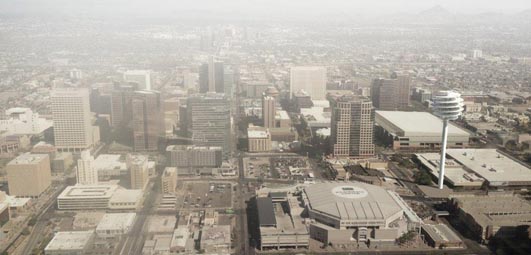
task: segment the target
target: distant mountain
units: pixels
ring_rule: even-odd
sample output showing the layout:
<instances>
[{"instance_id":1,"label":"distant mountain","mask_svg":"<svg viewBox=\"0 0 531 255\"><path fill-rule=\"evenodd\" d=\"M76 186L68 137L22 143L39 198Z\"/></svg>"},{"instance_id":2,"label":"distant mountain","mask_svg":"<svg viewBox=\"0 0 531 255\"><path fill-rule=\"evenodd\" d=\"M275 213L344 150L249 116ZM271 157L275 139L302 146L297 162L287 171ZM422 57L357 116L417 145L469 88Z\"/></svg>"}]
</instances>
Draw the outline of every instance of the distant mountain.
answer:
<instances>
[{"instance_id":1,"label":"distant mountain","mask_svg":"<svg viewBox=\"0 0 531 255\"><path fill-rule=\"evenodd\" d=\"M451 12L443 7L439 5L437 5L423 11L422 10L419 14L418 12L418 16L435 17L447 17L454 16L454 13Z\"/></svg>"}]
</instances>

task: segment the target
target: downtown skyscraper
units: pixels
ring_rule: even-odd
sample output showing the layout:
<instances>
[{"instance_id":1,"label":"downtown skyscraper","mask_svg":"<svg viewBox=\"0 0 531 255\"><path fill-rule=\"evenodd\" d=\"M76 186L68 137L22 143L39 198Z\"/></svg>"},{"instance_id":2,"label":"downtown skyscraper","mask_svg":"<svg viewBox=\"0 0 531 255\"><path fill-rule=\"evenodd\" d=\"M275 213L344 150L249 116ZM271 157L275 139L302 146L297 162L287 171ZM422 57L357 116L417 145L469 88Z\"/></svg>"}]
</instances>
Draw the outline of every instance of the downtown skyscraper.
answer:
<instances>
[{"instance_id":1,"label":"downtown skyscraper","mask_svg":"<svg viewBox=\"0 0 531 255\"><path fill-rule=\"evenodd\" d=\"M225 92L225 75L223 62L217 60L211 55L208 62L203 64L199 68L199 92L202 93L210 92L223 93Z\"/></svg>"},{"instance_id":2,"label":"downtown skyscraper","mask_svg":"<svg viewBox=\"0 0 531 255\"><path fill-rule=\"evenodd\" d=\"M163 131L162 102L160 92L152 90L139 90L134 92L131 104L132 108L133 143L135 151L156 151L158 148L159 139Z\"/></svg>"},{"instance_id":3,"label":"downtown skyscraper","mask_svg":"<svg viewBox=\"0 0 531 255\"><path fill-rule=\"evenodd\" d=\"M68 151L79 152L93 146L95 142L99 140L99 129L92 126L92 122L90 108L89 90L84 88L76 89L56 89L51 92L51 106L54 130L55 147L60 151Z\"/></svg>"},{"instance_id":4,"label":"downtown skyscraper","mask_svg":"<svg viewBox=\"0 0 531 255\"><path fill-rule=\"evenodd\" d=\"M411 79L409 75L405 73L399 72L394 72L389 79L379 78L373 80L371 90L371 96L374 107L380 110L403 110L408 108L410 103L410 95L409 97L410 89Z\"/></svg>"},{"instance_id":5,"label":"downtown skyscraper","mask_svg":"<svg viewBox=\"0 0 531 255\"><path fill-rule=\"evenodd\" d=\"M374 142L373 138L374 126L374 109L369 98L352 95L345 95L340 97L336 98L331 101L332 110L331 131L331 149L335 157L349 157L360 158L369 157L374 155Z\"/></svg>"},{"instance_id":6,"label":"downtown skyscraper","mask_svg":"<svg viewBox=\"0 0 531 255\"><path fill-rule=\"evenodd\" d=\"M225 156L229 155L231 148L231 131L230 104L224 94L220 93L207 93L205 94L198 94L192 95L187 99L186 116L186 123L183 124L187 126L188 134L191 138L194 145L205 146L214 146L221 147Z\"/></svg>"}]
</instances>

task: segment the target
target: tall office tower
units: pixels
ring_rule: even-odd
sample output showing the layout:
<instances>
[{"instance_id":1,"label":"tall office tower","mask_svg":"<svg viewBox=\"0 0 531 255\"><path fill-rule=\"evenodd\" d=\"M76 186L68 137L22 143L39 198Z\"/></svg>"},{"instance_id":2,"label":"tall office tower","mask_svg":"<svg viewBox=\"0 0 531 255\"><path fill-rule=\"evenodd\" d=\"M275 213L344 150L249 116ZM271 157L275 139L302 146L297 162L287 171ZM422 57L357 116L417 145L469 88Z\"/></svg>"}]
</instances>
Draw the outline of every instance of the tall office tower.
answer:
<instances>
[{"instance_id":1,"label":"tall office tower","mask_svg":"<svg viewBox=\"0 0 531 255\"><path fill-rule=\"evenodd\" d=\"M224 67L223 62L219 61L215 61L214 60L213 65L209 66L209 71L210 73L214 73L214 79L213 77L214 84L210 85L210 79L209 82L209 89L213 86L214 90L213 91L217 93L224 93L225 91L224 84L225 86L224 77L225 79Z\"/></svg>"},{"instance_id":2,"label":"tall office tower","mask_svg":"<svg viewBox=\"0 0 531 255\"><path fill-rule=\"evenodd\" d=\"M51 92L51 106L54 130L55 144L56 148L60 151L81 151L91 147L94 143L94 131L91 122L91 118L89 98L89 93L88 89L56 89Z\"/></svg>"},{"instance_id":3,"label":"tall office tower","mask_svg":"<svg viewBox=\"0 0 531 255\"><path fill-rule=\"evenodd\" d=\"M218 61L212 56L210 56L208 63L202 64L199 68L199 73L200 93L213 92L220 93L224 93L224 75L225 77L224 71L223 62Z\"/></svg>"},{"instance_id":4,"label":"tall office tower","mask_svg":"<svg viewBox=\"0 0 531 255\"><path fill-rule=\"evenodd\" d=\"M8 163L6 167L7 169L7 180L9 188L9 195L13 196L28 197L39 197L51 184L51 177L50 160L48 154L31 154L27 153L19 156Z\"/></svg>"},{"instance_id":5,"label":"tall office tower","mask_svg":"<svg viewBox=\"0 0 531 255\"><path fill-rule=\"evenodd\" d=\"M112 90L103 86L99 87L92 87L91 89L90 96L89 100L91 108L91 112L95 113L99 115L106 115L111 114L111 105L112 95L111 97Z\"/></svg>"},{"instance_id":6,"label":"tall office tower","mask_svg":"<svg viewBox=\"0 0 531 255\"><path fill-rule=\"evenodd\" d=\"M202 64L201 64L198 71L199 73L199 91L200 93L204 93L209 92L209 71L208 64L206 63Z\"/></svg>"},{"instance_id":7,"label":"tall office tower","mask_svg":"<svg viewBox=\"0 0 531 255\"><path fill-rule=\"evenodd\" d=\"M231 132L230 109L230 105L224 94L216 93L208 93L204 94L199 94L191 95L187 101L187 129L190 133L194 145L205 146L215 146L222 147L224 156L229 156L231 148Z\"/></svg>"},{"instance_id":8,"label":"tall office tower","mask_svg":"<svg viewBox=\"0 0 531 255\"><path fill-rule=\"evenodd\" d=\"M229 67L228 67L223 70L224 72L224 86L223 84L224 90L223 92L229 99L233 97L233 93L235 82L235 72L233 68Z\"/></svg>"},{"instance_id":9,"label":"tall office tower","mask_svg":"<svg viewBox=\"0 0 531 255\"><path fill-rule=\"evenodd\" d=\"M124 85L116 85L111 94L111 126L115 128L119 127L123 127L128 125L132 118L132 100L136 86L133 84L128 84Z\"/></svg>"},{"instance_id":10,"label":"tall office tower","mask_svg":"<svg viewBox=\"0 0 531 255\"><path fill-rule=\"evenodd\" d=\"M263 126L266 128L274 128L275 126L275 119L276 113L275 100L273 97L265 95L265 92L262 98L262 112Z\"/></svg>"},{"instance_id":11,"label":"tall office tower","mask_svg":"<svg viewBox=\"0 0 531 255\"><path fill-rule=\"evenodd\" d=\"M131 189L144 189L149 181L148 159L147 156L141 155L136 155L128 154L126 157L126 165L130 172Z\"/></svg>"},{"instance_id":12,"label":"tall office tower","mask_svg":"<svg viewBox=\"0 0 531 255\"><path fill-rule=\"evenodd\" d=\"M313 99L317 100L321 100L326 99L326 94L327 72L325 67L313 66L303 66L299 67L292 67L290 70L290 100L294 93L303 90L307 92L311 97Z\"/></svg>"},{"instance_id":13,"label":"tall office tower","mask_svg":"<svg viewBox=\"0 0 531 255\"><path fill-rule=\"evenodd\" d=\"M81 158L77 160L77 165L76 178L78 184L91 185L98 183L98 173L94 166L94 157L90 154L90 150L85 150L81 152Z\"/></svg>"},{"instance_id":14,"label":"tall office tower","mask_svg":"<svg viewBox=\"0 0 531 255\"><path fill-rule=\"evenodd\" d=\"M211 92L215 92L216 90L217 85L216 82L216 74L214 57L212 56L209 57L208 68L208 91Z\"/></svg>"},{"instance_id":15,"label":"tall office tower","mask_svg":"<svg viewBox=\"0 0 531 255\"><path fill-rule=\"evenodd\" d=\"M332 107L331 134L331 146L334 156L339 157L369 157L374 155L373 131L374 127L374 110L371 102L368 98L351 95L345 95L331 101Z\"/></svg>"},{"instance_id":16,"label":"tall office tower","mask_svg":"<svg viewBox=\"0 0 531 255\"><path fill-rule=\"evenodd\" d=\"M133 139L134 151L157 151L159 139L163 131L163 121L162 114L163 114L161 97L160 92L151 90L138 90L140 91L135 91L131 102L132 106Z\"/></svg>"},{"instance_id":17,"label":"tall office tower","mask_svg":"<svg viewBox=\"0 0 531 255\"><path fill-rule=\"evenodd\" d=\"M391 76L391 78L396 80L398 91L397 103L398 109L407 109L410 105L410 91L411 79L410 75L405 72L394 72Z\"/></svg>"},{"instance_id":18,"label":"tall office tower","mask_svg":"<svg viewBox=\"0 0 531 255\"><path fill-rule=\"evenodd\" d=\"M376 108L380 110L401 110L405 109L409 106L410 98L409 94L410 92L410 87L411 79L409 75L404 73L395 72L391 75L391 79L386 79L380 78L373 80L371 91L371 95L373 103Z\"/></svg>"},{"instance_id":19,"label":"tall office tower","mask_svg":"<svg viewBox=\"0 0 531 255\"><path fill-rule=\"evenodd\" d=\"M138 85L138 89L150 90L152 89L151 84L151 72L148 70L129 70L125 72L124 71L123 78L125 82L130 82L137 83Z\"/></svg>"}]
</instances>

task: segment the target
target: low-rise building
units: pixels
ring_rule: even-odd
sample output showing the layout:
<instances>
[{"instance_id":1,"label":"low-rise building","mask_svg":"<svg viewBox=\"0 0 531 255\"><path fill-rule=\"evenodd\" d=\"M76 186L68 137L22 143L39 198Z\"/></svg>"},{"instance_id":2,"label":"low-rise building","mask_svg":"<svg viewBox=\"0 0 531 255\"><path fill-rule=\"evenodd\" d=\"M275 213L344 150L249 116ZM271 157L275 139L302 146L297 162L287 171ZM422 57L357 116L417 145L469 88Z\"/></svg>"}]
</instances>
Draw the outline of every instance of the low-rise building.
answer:
<instances>
[{"instance_id":1,"label":"low-rise building","mask_svg":"<svg viewBox=\"0 0 531 255\"><path fill-rule=\"evenodd\" d=\"M108 208L112 210L135 210L140 208L142 204L143 200L143 196L144 194L142 190L137 189L133 190L127 189L117 189L109 200L109 204Z\"/></svg>"},{"instance_id":2,"label":"low-rise building","mask_svg":"<svg viewBox=\"0 0 531 255\"><path fill-rule=\"evenodd\" d=\"M270 134L268 129L259 127L256 127L252 126L254 127L249 127L248 132L248 148L249 152L264 152L271 151L271 134Z\"/></svg>"},{"instance_id":3,"label":"low-rise building","mask_svg":"<svg viewBox=\"0 0 531 255\"><path fill-rule=\"evenodd\" d=\"M165 194L174 194L176 188L178 175L177 174L177 168L173 167L166 167L162 175L161 180L161 185L162 193Z\"/></svg>"},{"instance_id":4,"label":"low-rise building","mask_svg":"<svg viewBox=\"0 0 531 255\"><path fill-rule=\"evenodd\" d=\"M447 225L441 224L432 225L428 224L424 224L426 225L422 225L422 233L424 234L426 242L431 246L435 248L460 248L464 246L464 242L460 239L458 235L451 230Z\"/></svg>"},{"instance_id":5,"label":"low-rise building","mask_svg":"<svg viewBox=\"0 0 531 255\"><path fill-rule=\"evenodd\" d=\"M100 238L112 238L123 235L127 234L132 228L136 219L136 213L105 213L97 226L95 231L97 236Z\"/></svg>"},{"instance_id":6,"label":"low-rise building","mask_svg":"<svg viewBox=\"0 0 531 255\"><path fill-rule=\"evenodd\" d=\"M89 250L93 240L94 236L94 231L71 231L67 232L56 232L53 238L44 249L44 253L47 255L84 255Z\"/></svg>"},{"instance_id":7,"label":"low-rise building","mask_svg":"<svg viewBox=\"0 0 531 255\"><path fill-rule=\"evenodd\" d=\"M482 240L487 241L493 237L512 237L515 233L516 227L522 225L528 225L531 220L531 203L525 200L520 197L509 194L498 194L494 195L480 196L469 195L451 196L451 203L452 211L461 222L466 225L469 230L478 238Z\"/></svg>"},{"instance_id":8,"label":"low-rise building","mask_svg":"<svg viewBox=\"0 0 531 255\"><path fill-rule=\"evenodd\" d=\"M278 193L270 193L268 197L258 197L256 200L259 219L260 241L260 250L271 248L277 249L284 248L299 248L308 247L309 243L309 230L301 215L303 208L298 205L296 197L290 196L288 197L286 193L282 193L282 199L277 199ZM288 208L289 212L285 210Z\"/></svg>"},{"instance_id":9,"label":"low-rise building","mask_svg":"<svg viewBox=\"0 0 531 255\"><path fill-rule=\"evenodd\" d=\"M442 120L427 112L380 111L376 111L375 118L376 127L375 134L381 141L391 146L395 150L439 150L442 136ZM450 123L448 129L448 148L463 148L468 146L470 135L468 132Z\"/></svg>"},{"instance_id":10,"label":"low-rise building","mask_svg":"<svg viewBox=\"0 0 531 255\"><path fill-rule=\"evenodd\" d=\"M104 210L108 209L117 210L134 210L140 207L143 197L143 192L140 190L127 190L115 184L100 184L96 185L81 185L67 186L57 198L57 206L59 210Z\"/></svg>"},{"instance_id":11,"label":"low-rise building","mask_svg":"<svg viewBox=\"0 0 531 255\"><path fill-rule=\"evenodd\" d=\"M153 234L158 234L173 233L177 222L177 220L175 216L167 216L155 215L157 216L153 216L149 217L148 226L148 233Z\"/></svg>"},{"instance_id":12,"label":"low-rise building","mask_svg":"<svg viewBox=\"0 0 531 255\"><path fill-rule=\"evenodd\" d=\"M174 230L174 232L172 238L170 247L170 251L174 253L182 253L191 252L188 248L188 242L191 238L190 237L190 233L186 227L179 227Z\"/></svg>"},{"instance_id":13,"label":"low-rise building","mask_svg":"<svg viewBox=\"0 0 531 255\"><path fill-rule=\"evenodd\" d=\"M101 154L94 160L93 165L94 169L98 172L98 178L101 180L105 180L118 176L125 175L129 172L125 161L122 156L123 155L117 154Z\"/></svg>"},{"instance_id":14,"label":"low-rise building","mask_svg":"<svg viewBox=\"0 0 531 255\"><path fill-rule=\"evenodd\" d=\"M485 184L492 189L519 189L531 187L531 169L521 162L495 149L449 149L446 151L447 165L445 176L445 181L451 186L465 189L472 188L479 189ZM433 153L416 154L417 160L432 174L434 178L438 178L439 164L439 154Z\"/></svg>"},{"instance_id":15,"label":"low-rise building","mask_svg":"<svg viewBox=\"0 0 531 255\"><path fill-rule=\"evenodd\" d=\"M203 227L201 234L200 246L202 250L203 250L207 253L222 254L230 253L231 243L231 235L230 231L231 227L228 225L220 225L216 226Z\"/></svg>"},{"instance_id":16,"label":"low-rise building","mask_svg":"<svg viewBox=\"0 0 531 255\"><path fill-rule=\"evenodd\" d=\"M95 231L96 235L94 240L93 251L94 254L107 254L109 255L118 253L119 244L124 236L130 232L134 224L136 217L136 213L108 213L103 216L101 220L98 224Z\"/></svg>"}]
</instances>

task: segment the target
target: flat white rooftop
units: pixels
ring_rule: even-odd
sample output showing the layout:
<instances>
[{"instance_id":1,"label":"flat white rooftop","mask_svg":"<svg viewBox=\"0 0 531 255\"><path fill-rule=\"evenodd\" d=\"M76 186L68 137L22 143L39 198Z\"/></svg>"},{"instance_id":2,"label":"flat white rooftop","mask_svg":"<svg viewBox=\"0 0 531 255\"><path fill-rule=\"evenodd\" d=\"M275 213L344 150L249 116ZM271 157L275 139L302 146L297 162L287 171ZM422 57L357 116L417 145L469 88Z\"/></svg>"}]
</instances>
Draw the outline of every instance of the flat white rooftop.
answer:
<instances>
[{"instance_id":1,"label":"flat white rooftop","mask_svg":"<svg viewBox=\"0 0 531 255\"><path fill-rule=\"evenodd\" d=\"M330 126L331 116L331 112L325 112L323 107L314 107L316 106L309 108L304 108L300 109L301 113L304 117L310 127L320 124L324 126Z\"/></svg>"},{"instance_id":2,"label":"flat white rooftop","mask_svg":"<svg viewBox=\"0 0 531 255\"><path fill-rule=\"evenodd\" d=\"M276 115L275 118L278 119L285 120L289 120L290 118L288 112L284 110L279 110L281 111L276 111Z\"/></svg>"},{"instance_id":3,"label":"flat white rooftop","mask_svg":"<svg viewBox=\"0 0 531 255\"><path fill-rule=\"evenodd\" d=\"M102 218L96 228L96 232L107 231L123 231L129 229L133 226L136 217L136 213L106 213Z\"/></svg>"},{"instance_id":4,"label":"flat white rooftop","mask_svg":"<svg viewBox=\"0 0 531 255\"><path fill-rule=\"evenodd\" d=\"M10 196L6 196L6 201L9 205L9 206L13 208L22 207L24 206L32 199L28 198L20 197Z\"/></svg>"},{"instance_id":5,"label":"flat white rooftop","mask_svg":"<svg viewBox=\"0 0 531 255\"><path fill-rule=\"evenodd\" d=\"M71 186L67 186L63 192L58 196L58 199L78 199L99 198L105 198L110 199L118 187L117 185L78 185Z\"/></svg>"},{"instance_id":6,"label":"flat white rooftop","mask_svg":"<svg viewBox=\"0 0 531 255\"><path fill-rule=\"evenodd\" d=\"M248 138L255 139L265 139L269 137L269 132L264 130L248 130Z\"/></svg>"},{"instance_id":7,"label":"flat white rooftop","mask_svg":"<svg viewBox=\"0 0 531 255\"><path fill-rule=\"evenodd\" d=\"M135 203L139 201L142 197L143 195L143 191L139 189L128 189L118 188L114 193L110 199L110 203L112 204L117 203Z\"/></svg>"},{"instance_id":8,"label":"flat white rooftop","mask_svg":"<svg viewBox=\"0 0 531 255\"><path fill-rule=\"evenodd\" d=\"M190 234L187 228L185 227L179 227L174 230L171 243L171 247L185 247Z\"/></svg>"},{"instance_id":9,"label":"flat white rooftop","mask_svg":"<svg viewBox=\"0 0 531 255\"><path fill-rule=\"evenodd\" d=\"M157 215L155 216L151 216L149 219L148 228L148 232L151 233L173 233L177 222L177 220L175 216L163 216Z\"/></svg>"},{"instance_id":10,"label":"flat white rooftop","mask_svg":"<svg viewBox=\"0 0 531 255\"><path fill-rule=\"evenodd\" d=\"M40 162L49 156L45 154L36 154L24 153L26 154L22 154L9 162L8 165L20 165L35 164Z\"/></svg>"},{"instance_id":11,"label":"flat white rooftop","mask_svg":"<svg viewBox=\"0 0 531 255\"><path fill-rule=\"evenodd\" d=\"M121 155L117 154L101 154L94 160L93 165L94 169L98 171L100 170L121 169L125 169L127 168L125 162L121 160Z\"/></svg>"},{"instance_id":12,"label":"flat white rooftop","mask_svg":"<svg viewBox=\"0 0 531 255\"><path fill-rule=\"evenodd\" d=\"M376 123L384 127L387 131L399 136L441 136L442 132L442 120L428 112L415 112L393 111L376 111L376 115L375 119ZM469 133L461 129L450 123L448 129L448 136L469 136Z\"/></svg>"},{"instance_id":13,"label":"flat white rooftop","mask_svg":"<svg viewBox=\"0 0 531 255\"><path fill-rule=\"evenodd\" d=\"M531 169L519 162L518 162L499 152L495 149L448 149L446 154L458 162L471 170L488 181L491 186L501 186L510 185L511 181L513 183L531 182Z\"/></svg>"},{"instance_id":14,"label":"flat white rooftop","mask_svg":"<svg viewBox=\"0 0 531 255\"><path fill-rule=\"evenodd\" d=\"M206 151L215 150L222 150L222 147L216 146L207 146L189 145L169 145L168 147L167 145L166 151L178 150L187 151L193 151L208 150Z\"/></svg>"},{"instance_id":15,"label":"flat white rooftop","mask_svg":"<svg viewBox=\"0 0 531 255\"><path fill-rule=\"evenodd\" d=\"M93 231L72 231L68 232L57 232L53 238L46 247L44 251L59 251L63 250L65 251L80 250L78 251L84 250L90 241L93 235Z\"/></svg>"},{"instance_id":16,"label":"flat white rooftop","mask_svg":"<svg viewBox=\"0 0 531 255\"><path fill-rule=\"evenodd\" d=\"M474 186L478 187L482 185L485 179L479 176L472 171L466 169L459 163L452 159L447 159L445 166L445 180L449 181L452 185L457 186ZM415 155L419 161L430 170L431 174L437 178L439 174L440 153L420 153Z\"/></svg>"}]
</instances>

